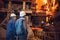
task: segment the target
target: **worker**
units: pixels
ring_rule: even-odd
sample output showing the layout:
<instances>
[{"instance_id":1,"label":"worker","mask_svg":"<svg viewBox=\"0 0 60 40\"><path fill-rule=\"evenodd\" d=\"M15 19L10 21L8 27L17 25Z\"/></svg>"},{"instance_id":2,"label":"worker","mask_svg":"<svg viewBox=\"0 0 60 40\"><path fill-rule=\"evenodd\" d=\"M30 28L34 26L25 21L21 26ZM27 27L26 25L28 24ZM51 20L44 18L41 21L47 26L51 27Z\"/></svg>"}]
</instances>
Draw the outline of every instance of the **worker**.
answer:
<instances>
[{"instance_id":1,"label":"worker","mask_svg":"<svg viewBox=\"0 0 60 40\"><path fill-rule=\"evenodd\" d=\"M15 40L15 37L16 33L15 26L16 16L13 12L12 14L11 12L10 19L7 25L6 36L6 40Z\"/></svg>"},{"instance_id":2,"label":"worker","mask_svg":"<svg viewBox=\"0 0 60 40\"><path fill-rule=\"evenodd\" d=\"M18 37L18 40L26 40L27 38L27 29L25 19L25 15L26 15L24 11L21 11L20 14L20 18L18 19L17 20L15 24L16 29L16 33Z\"/></svg>"}]
</instances>

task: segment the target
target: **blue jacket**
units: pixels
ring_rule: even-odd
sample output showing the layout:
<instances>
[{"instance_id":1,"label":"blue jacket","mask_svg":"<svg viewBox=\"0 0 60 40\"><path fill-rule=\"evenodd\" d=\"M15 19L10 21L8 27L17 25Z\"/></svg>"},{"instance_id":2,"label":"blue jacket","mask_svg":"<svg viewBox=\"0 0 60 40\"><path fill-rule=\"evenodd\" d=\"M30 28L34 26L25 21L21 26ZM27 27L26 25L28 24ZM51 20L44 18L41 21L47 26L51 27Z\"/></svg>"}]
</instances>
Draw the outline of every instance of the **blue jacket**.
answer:
<instances>
[{"instance_id":1,"label":"blue jacket","mask_svg":"<svg viewBox=\"0 0 60 40\"><path fill-rule=\"evenodd\" d=\"M13 36L11 37L15 36L16 32L15 27L15 20L13 19L11 19L8 23L7 25L6 36Z\"/></svg>"},{"instance_id":2,"label":"blue jacket","mask_svg":"<svg viewBox=\"0 0 60 40\"><path fill-rule=\"evenodd\" d=\"M16 30L16 34L18 35L23 34L23 30L27 29L26 28L25 21L24 21L22 26L22 21L26 19L23 18L19 18L16 22L15 24ZM21 28L24 27L24 29Z\"/></svg>"}]
</instances>

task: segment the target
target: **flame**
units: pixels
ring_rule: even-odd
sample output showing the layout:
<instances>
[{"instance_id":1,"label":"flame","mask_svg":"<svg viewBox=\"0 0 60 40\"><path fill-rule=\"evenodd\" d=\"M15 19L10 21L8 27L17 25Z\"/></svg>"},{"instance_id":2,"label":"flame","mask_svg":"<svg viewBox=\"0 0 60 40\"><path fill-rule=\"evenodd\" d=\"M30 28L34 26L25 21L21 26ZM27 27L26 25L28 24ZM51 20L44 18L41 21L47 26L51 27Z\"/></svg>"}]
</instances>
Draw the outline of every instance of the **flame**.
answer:
<instances>
[{"instance_id":1,"label":"flame","mask_svg":"<svg viewBox=\"0 0 60 40\"><path fill-rule=\"evenodd\" d=\"M52 15L53 16L55 11L58 6L58 3L56 3L56 0L51 0L51 2L50 1L46 3L48 3L47 6L46 16L47 15ZM49 19L48 18L50 17L46 17L46 21L47 23ZM50 3L49 3L49 2L50 2Z\"/></svg>"},{"instance_id":2,"label":"flame","mask_svg":"<svg viewBox=\"0 0 60 40\"><path fill-rule=\"evenodd\" d=\"M43 0L44 4L48 3L47 2L47 0Z\"/></svg>"},{"instance_id":3,"label":"flame","mask_svg":"<svg viewBox=\"0 0 60 40\"><path fill-rule=\"evenodd\" d=\"M41 0L36 0L37 5L36 6L36 12L40 12L41 6L47 3L47 1L43 0L45 1Z\"/></svg>"},{"instance_id":4,"label":"flame","mask_svg":"<svg viewBox=\"0 0 60 40\"><path fill-rule=\"evenodd\" d=\"M53 15L54 12L55 12L56 8L58 7L58 3L56 3L56 0L36 0L37 5L36 5L36 12L40 12L41 6L46 5L45 8L46 9L46 14L50 14ZM46 4L47 4L47 5ZM43 10L42 10L43 11Z\"/></svg>"},{"instance_id":5,"label":"flame","mask_svg":"<svg viewBox=\"0 0 60 40\"><path fill-rule=\"evenodd\" d=\"M52 6L52 12L56 12L55 11L58 6L58 4L55 4L57 5Z\"/></svg>"},{"instance_id":6,"label":"flame","mask_svg":"<svg viewBox=\"0 0 60 40\"><path fill-rule=\"evenodd\" d=\"M58 2L57 4L55 0L52 0L53 6L51 8L51 14L52 12L53 14L58 6Z\"/></svg>"},{"instance_id":7,"label":"flame","mask_svg":"<svg viewBox=\"0 0 60 40\"><path fill-rule=\"evenodd\" d=\"M46 15L49 15L47 14L52 15L53 15L55 11L58 6L58 3L56 3L56 0L47 0L47 6L46 4L47 8L46 7L47 11L46 9Z\"/></svg>"},{"instance_id":8,"label":"flame","mask_svg":"<svg viewBox=\"0 0 60 40\"><path fill-rule=\"evenodd\" d=\"M47 16L48 15L52 15L53 16L55 11L58 6L58 2L57 4L56 0L36 0L37 5L36 6L36 12L43 12L44 14L44 11L42 10L40 10L43 5L45 5L44 8L46 11L45 10ZM48 17L46 17L46 21L48 22Z\"/></svg>"}]
</instances>

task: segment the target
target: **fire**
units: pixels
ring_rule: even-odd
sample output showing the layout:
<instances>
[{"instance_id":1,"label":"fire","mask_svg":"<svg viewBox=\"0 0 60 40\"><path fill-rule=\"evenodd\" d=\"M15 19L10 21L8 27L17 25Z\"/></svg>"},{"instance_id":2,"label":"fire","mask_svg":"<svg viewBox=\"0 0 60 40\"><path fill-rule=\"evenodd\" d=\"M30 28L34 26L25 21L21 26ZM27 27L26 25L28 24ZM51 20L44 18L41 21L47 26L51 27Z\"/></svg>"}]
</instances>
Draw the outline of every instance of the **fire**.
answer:
<instances>
[{"instance_id":1,"label":"fire","mask_svg":"<svg viewBox=\"0 0 60 40\"><path fill-rule=\"evenodd\" d=\"M54 12L58 6L58 4L57 4L53 6L52 7L52 12Z\"/></svg>"},{"instance_id":2,"label":"fire","mask_svg":"<svg viewBox=\"0 0 60 40\"><path fill-rule=\"evenodd\" d=\"M37 14L39 12L44 12L45 9L46 15L52 15L53 16L55 11L58 6L58 2L57 4L56 0L36 0L37 5L36 6L36 10ZM43 9L41 8L43 5L44 8ZM48 17L46 19L48 22Z\"/></svg>"},{"instance_id":3,"label":"fire","mask_svg":"<svg viewBox=\"0 0 60 40\"><path fill-rule=\"evenodd\" d=\"M47 0L43 0L44 4L48 3L47 2Z\"/></svg>"},{"instance_id":4,"label":"fire","mask_svg":"<svg viewBox=\"0 0 60 40\"><path fill-rule=\"evenodd\" d=\"M51 6L51 11L52 15L53 15L55 11L58 6L58 2L57 4L56 0L52 0L52 2L50 2L54 5Z\"/></svg>"},{"instance_id":5,"label":"fire","mask_svg":"<svg viewBox=\"0 0 60 40\"><path fill-rule=\"evenodd\" d=\"M40 12L41 6L47 3L46 2L45 0L44 1L42 0L36 0L36 5L37 3L36 8L36 12Z\"/></svg>"},{"instance_id":6,"label":"fire","mask_svg":"<svg viewBox=\"0 0 60 40\"><path fill-rule=\"evenodd\" d=\"M56 0L47 0L47 11L46 9L47 13L45 14L49 15L47 14L52 15L53 15L55 11L58 6L58 3L56 3Z\"/></svg>"},{"instance_id":7,"label":"fire","mask_svg":"<svg viewBox=\"0 0 60 40\"><path fill-rule=\"evenodd\" d=\"M45 7L45 9L48 9L46 11L48 11L50 15L53 12L53 14L58 6L58 3L56 3L56 0L36 0L36 3L37 5L36 5L36 12L40 12L40 10L43 5L46 5L46 6L44 6ZM46 4L47 4L47 5ZM43 10L42 10L43 11Z\"/></svg>"},{"instance_id":8,"label":"fire","mask_svg":"<svg viewBox=\"0 0 60 40\"><path fill-rule=\"evenodd\" d=\"M58 6L58 3L56 3L56 0L50 0L52 1L48 1L47 4L47 8L46 15L52 15L53 16L55 11ZM46 21L47 23L49 19L48 18L50 17L46 17ZM50 3L49 4L49 2L50 2Z\"/></svg>"}]
</instances>

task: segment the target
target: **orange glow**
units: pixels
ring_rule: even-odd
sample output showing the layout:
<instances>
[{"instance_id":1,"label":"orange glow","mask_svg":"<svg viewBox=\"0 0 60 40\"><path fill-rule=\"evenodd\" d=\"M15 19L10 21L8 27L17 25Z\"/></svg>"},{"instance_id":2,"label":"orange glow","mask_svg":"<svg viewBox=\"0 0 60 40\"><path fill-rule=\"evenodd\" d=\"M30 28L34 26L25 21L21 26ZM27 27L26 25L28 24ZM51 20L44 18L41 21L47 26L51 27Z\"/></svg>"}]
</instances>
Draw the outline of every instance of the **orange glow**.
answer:
<instances>
[{"instance_id":1,"label":"orange glow","mask_svg":"<svg viewBox=\"0 0 60 40\"><path fill-rule=\"evenodd\" d=\"M36 6L36 12L40 12L41 6L47 3L47 1L45 0L36 0L37 5Z\"/></svg>"},{"instance_id":2,"label":"orange glow","mask_svg":"<svg viewBox=\"0 0 60 40\"><path fill-rule=\"evenodd\" d=\"M47 0L43 0L44 4L48 3L47 2Z\"/></svg>"},{"instance_id":3,"label":"orange glow","mask_svg":"<svg viewBox=\"0 0 60 40\"><path fill-rule=\"evenodd\" d=\"M53 6L51 6L51 12L53 15L55 11L58 6L58 2L57 4L55 0L52 0Z\"/></svg>"},{"instance_id":4,"label":"orange glow","mask_svg":"<svg viewBox=\"0 0 60 40\"><path fill-rule=\"evenodd\" d=\"M58 7L58 3L56 2L56 0L36 0L36 3L37 5L36 5L36 12L38 13L38 12L43 12L44 13L44 11L43 11L45 9L46 11L45 11L46 15L52 15L53 16L56 9ZM48 21L48 17L46 17L46 21ZM42 6L44 7L43 9L41 8ZM43 5L44 5L44 6ZM41 11L40 11L41 10Z\"/></svg>"},{"instance_id":5,"label":"orange glow","mask_svg":"<svg viewBox=\"0 0 60 40\"><path fill-rule=\"evenodd\" d=\"M50 8L49 6L50 15L54 15L54 13L57 7L58 7L58 3L56 3L56 0L51 0L50 5L49 3Z\"/></svg>"},{"instance_id":6,"label":"orange glow","mask_svg":"<svg viewBox=\"0 0 60 40\"><path fill-rule=\"evenodd\" d=\"M32 30L44 30L41 28L32 28Z\"/></svg>"},{"instance_id":7,"label":"orange glow","mask_svg":"<svg viewBox=\"0 0 60 40\"><path fill-rule=\"evenodd\" d=\"M53 15L52 13L54 13L57 7L58 7L58 4L57 5L55 0L36 0L36 3L37 5L36 5L36 12L40 12L41 6L46 5L45 7L45 9L47 9L48 12L49 14ZM47 8L46 7L47 6ZM47 4L47 5L46 5ZM42 11L43 11L43 10Z\"/></svg>"},{"instance_id":8,"label":"orange glow","mask_svg":"<svg viewBox=\"0 0 60 40\"><path fill-rule=\"evenodd\" d=\"M53 13L56 9L58 5L59 4L57 4L52 7L52 11Z\"/></svg>"},{"instance_id":9,"label":"orange glow","mask_svg":"<svg viewBox=\"0 0 60 40\"><path fill-rule=\"evenodd\" d=\"M46 22L48 22L48 17L46 17Z\"/></svg>"}]
</instances>

